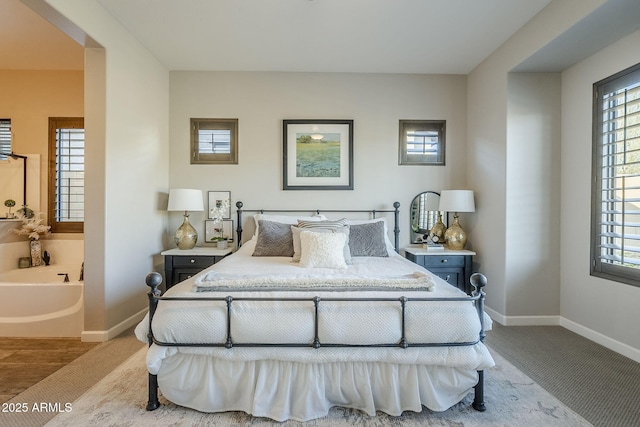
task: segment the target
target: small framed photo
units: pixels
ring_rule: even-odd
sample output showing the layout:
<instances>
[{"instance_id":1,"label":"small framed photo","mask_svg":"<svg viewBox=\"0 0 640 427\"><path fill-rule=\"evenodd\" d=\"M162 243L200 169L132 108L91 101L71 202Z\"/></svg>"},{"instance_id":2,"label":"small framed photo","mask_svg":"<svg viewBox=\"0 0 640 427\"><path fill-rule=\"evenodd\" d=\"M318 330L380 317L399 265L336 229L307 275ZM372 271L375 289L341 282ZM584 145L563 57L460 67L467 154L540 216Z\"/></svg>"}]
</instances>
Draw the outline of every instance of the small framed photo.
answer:
<instances>
[{"instance_id":1,"label":"small framed photo","mask_svg":"<svg viewBox=\"0 0 640 427\"><path fill-rule=\"evenodd\" d=\"M223 237L221 238L225 239L230 242L234 242L234 221L229 219L229 220L216 221L212 220L205 220L205 243L217 243L218 238Z\"/></svg>"},{"instance_id":2,"label":"small framed photo","mask_svg":"<svg viewBox=\"0 0 640 427\"><path fill-rule=\"evenodd\" d=\"M231 200L230 191L208 191L208 219L219 219L218 214L222 214L223 219L231 219Z\"/></svg>"},{"instance_id":3,"label":"small framed photo","mask_svg":"<svg viewBox=\"0 0 640 427\"><path fill-rule=\"evenodd\" d=\"M321 120L283 120L283 190L353 190L353 120Z\"/></svg>"}]
</instances>

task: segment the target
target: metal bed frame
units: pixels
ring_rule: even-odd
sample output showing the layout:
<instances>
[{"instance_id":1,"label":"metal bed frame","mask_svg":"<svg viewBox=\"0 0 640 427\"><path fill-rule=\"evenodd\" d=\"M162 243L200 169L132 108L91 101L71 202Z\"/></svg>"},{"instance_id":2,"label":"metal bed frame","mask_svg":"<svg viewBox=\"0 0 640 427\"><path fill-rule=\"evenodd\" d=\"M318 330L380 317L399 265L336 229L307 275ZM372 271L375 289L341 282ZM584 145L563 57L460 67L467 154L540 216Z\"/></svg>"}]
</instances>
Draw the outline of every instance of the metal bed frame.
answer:
<instances>
[{"instance_id":1,"label":"metal bed frame","mask_svg":"<svg viewBox=\"0 0 640 427\"><path fill-rule=\"evenodd\" d=\"M148 344L173 347L223 347L229 349L235 347L305 347L313 349L324 347L347 347L352 348L383 347L397 347L405 349L411 347L440 347L471 346L483 341L485 337L484 322L484 306L485 294L483 289L486 284L486 277L479 273L472 274L470 281L474 289L468 297L432 298L413 298L402 296L398 298L373 298L369 297L355 298L321 298L317 296L304 298L286 297L259 298L255 297L235 297L231 296L202 298L186 297L162 297L159 288L163 277L158 273L150 273L146 278L146 284L151 288L148 294L149 304L149 323ZM306 303L314 303L314 335L308 342L294 343L253 343L235 342L232 338L232 314L234 301L282 301ZM399 341L391 343L367 344L339 343L322 343L317 329L320 321L319 307L324 302L358 302L383 303L396 302L400 305L401 327L401 337ZM210 343L172 343L159 341L153 336L152 323L159 301L226 301L226 338L224 342ZM469 342L432 343L421 343L409 342L405 337L406 315L406 306L410 303L426 303L444 301L467 301L474 304L480 320L480 332L477 340ZM395 248L398 252L398 237L399 233L398 220L400 203L394 202L394 211L382 210L323 210L322 212L344 213L348 212L369 213L375 218L376 213L394 213L394 231ZM237 231L238 245L241 246L242 226L242 212L269 212L292 213L311 212L307 210L242 210L243 202L236 202L238 225ZM152 411L159 407L157 375L149 374L147 410ZM484 399L484 372L480 370L477 384L474 388L473 408L479 411L486 411ZM318 215L321 210L314 210Z\"/></svg>"}]
</instances>

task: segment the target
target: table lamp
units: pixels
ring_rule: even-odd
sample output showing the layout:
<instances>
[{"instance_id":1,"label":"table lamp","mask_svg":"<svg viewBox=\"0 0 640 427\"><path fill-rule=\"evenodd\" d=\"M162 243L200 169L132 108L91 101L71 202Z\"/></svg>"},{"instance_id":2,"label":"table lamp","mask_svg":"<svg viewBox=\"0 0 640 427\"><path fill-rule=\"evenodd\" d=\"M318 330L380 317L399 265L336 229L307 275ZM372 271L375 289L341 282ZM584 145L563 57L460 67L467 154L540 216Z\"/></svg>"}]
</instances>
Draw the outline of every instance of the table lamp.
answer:
<instances>
[{"instance_id":1,"label":"table lamp","mask_svg":"<svg viewBox=\"0 0 640 427\"><path fill-rule=\"evenodd\" d=\"M204 211L202 190L192 189L170 189L167 211L184 211L184 219L183 223L177 230L175 236L175 242L178 248L183 250L195 248L197 240L197 232L193 226L189 223L189 216L188 211Z\"/></svg>"},{"instance_id":2,"label":"table lamp","mask_svg":"<svg viewBox=\"0 0 640 427\"><path fill-rule=\"evenodd\" d=\"M454 212L454 219L452 225L445 231L445 240L448 248L454 250L462 250L466 244L467 238L467 234L462 228L459 223L459 212L475 212L474 195L473 190L442 190L440 197L439 211Z\"/></svg>"}]
</instances>

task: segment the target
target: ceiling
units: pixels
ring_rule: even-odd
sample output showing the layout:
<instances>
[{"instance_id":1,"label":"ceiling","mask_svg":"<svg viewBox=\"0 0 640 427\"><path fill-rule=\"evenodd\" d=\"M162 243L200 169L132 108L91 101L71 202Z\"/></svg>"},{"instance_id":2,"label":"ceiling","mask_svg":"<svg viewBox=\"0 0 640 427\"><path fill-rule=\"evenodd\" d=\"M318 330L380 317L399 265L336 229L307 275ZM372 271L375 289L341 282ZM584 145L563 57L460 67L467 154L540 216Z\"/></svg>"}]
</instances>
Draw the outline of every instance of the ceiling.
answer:
<instances>
[{"instance_id":1,"label":"ceiling","mask_svg":"<svg viewBox=\"0 0 640 427\"><path fill-rule=\"evenodd\" d=\"M96 0L170 70L289 71L312 72L369 72L392 73L467 74L548 4L550 0L237 0ZM83 56L82 47L17 0L0 0L0 69L82 69Z\"/></svg>"}]
</instances>

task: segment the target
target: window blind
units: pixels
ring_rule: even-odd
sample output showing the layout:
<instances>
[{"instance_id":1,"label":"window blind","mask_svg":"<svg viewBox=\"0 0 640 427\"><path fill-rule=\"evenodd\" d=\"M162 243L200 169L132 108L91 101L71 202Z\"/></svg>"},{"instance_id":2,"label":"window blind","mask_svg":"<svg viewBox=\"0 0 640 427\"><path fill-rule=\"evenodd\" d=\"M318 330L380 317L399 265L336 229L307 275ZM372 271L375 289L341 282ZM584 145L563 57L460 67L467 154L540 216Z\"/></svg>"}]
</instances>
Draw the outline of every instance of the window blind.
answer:
<instances>
[{"instance_id":1,"label":"window blind","mask_svg":"<svg viewBox=\"0 0 640 427\"><path fill-rule=\"evenodd\" d=\"M640 67L636 66L600 83L595 85L594 124L595 199L592 225L594 230L592 238L592 251L594 255L592 262L592 272L605 274L631 280L640 280Z\"/></svg>"},{"instance_id":2,"label":"window blind","mask_svg":"<svg viewBox=\"0 0 640 427\"><path fill-rule=\"evenodd\" d=\"M84 129L64 128L57 128L56 133L56 193L55 210L56 222L84 222L84 147L85 143L84 134Z\"/></svg>"},{"instance_id":3,"label":"window blind","mask_svg":"<svg viewBox=\"0 0 640 427\"><path fill-rule=\"evenodd\" d=\"M0 119L0 160L6 160L8 156L6 155L12 152L11 124L11 119Z\"/></svg>"},{"instance_id":4,"label":"window blind","mask_svg":"<svg viewBox=\"0 0 640 427\"><path fill-rule=\"evenodd\" d=\"M198 131L198 148L200 153L205 154L227 154L231 152L231 131L227 129L206 129L200 128Z\"/></svg>"}]
</instances>

